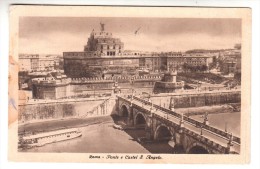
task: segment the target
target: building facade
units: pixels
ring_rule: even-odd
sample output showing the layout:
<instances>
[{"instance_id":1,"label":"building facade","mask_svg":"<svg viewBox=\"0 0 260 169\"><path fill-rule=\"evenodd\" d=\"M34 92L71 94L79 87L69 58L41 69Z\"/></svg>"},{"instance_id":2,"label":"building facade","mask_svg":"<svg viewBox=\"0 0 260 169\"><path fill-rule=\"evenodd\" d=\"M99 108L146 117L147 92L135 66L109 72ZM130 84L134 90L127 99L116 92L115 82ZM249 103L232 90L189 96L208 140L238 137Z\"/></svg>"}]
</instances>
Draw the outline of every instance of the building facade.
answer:
<instances>
[{"instance_id":1,"label":"building facade","mask_svg":"<svg viewBox=\"0 0 260 169\"><path fill-rule=\"evenodd\" d=\"M239 50L232 50L222 54L223 55L222 58L222 63L220 67L222 73L223 71L223 74L230 74L241 73L241 51Z\"/></svg>"},{"instance_id":2,"label":"building facade","mask_svg":"<svg viewBox=\"0 0 260 169\"><path fill-rule=\"evenodd\" d=\"M39 65L39 55L37 54L23 54L19 55L19 71L36 71L38 69Z\"/></svg>"},{"instance_id":3,"label":"building facade","mask_svg":"<svg viewBox=\"0 0 260 169\"><path fill-rule=\"evenodd\" d=\"M19 71L36 72L52 71L57 68L58 68L60 63L62 62L63 58L58 55L48 55L30 54L20 54L19 57Z\"/></svg>"}]
</instances>

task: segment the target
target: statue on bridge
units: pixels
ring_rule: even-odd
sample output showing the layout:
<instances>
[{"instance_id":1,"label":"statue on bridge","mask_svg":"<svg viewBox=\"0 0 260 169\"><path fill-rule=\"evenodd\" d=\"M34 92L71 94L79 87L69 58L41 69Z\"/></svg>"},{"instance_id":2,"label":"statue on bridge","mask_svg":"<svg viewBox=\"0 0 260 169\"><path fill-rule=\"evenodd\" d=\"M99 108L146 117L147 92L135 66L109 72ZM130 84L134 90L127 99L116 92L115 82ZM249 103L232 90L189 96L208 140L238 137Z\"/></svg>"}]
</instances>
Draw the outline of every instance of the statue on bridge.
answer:
<instances>
[{"instance_id":1,"label":"statue on bridge","mask_svg":"<svg viewBox=\"0 0 260 169\"><path fill-rule=\"evenodd\" d=\"M170 109L171 111L175 111L175 107L174 109L175 106L175 103L173 98L171 98L170 105Z\"/></svg>"},{"instance_id":2,"label":"statue on bridge","mask_svg":"<svg viewBox=\"0 0 260 169\"><path fill-rule=\"evenodd\" d=\"M202 122L206 125L209 125L208 113L206 112L204 116L204 122Z\"/></svg>"}]
</instances>

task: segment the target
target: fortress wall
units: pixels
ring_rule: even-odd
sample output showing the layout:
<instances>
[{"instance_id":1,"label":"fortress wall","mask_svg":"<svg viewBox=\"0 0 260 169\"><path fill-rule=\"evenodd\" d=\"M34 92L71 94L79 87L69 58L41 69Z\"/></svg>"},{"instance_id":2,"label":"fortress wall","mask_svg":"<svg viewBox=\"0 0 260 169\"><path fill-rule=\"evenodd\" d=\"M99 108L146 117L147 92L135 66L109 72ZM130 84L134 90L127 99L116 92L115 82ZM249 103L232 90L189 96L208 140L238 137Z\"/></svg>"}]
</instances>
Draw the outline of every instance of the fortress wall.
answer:
<instances>
[{"instance_id":1,"label":"fortress wall","mask_svg":"<svg viewBox=\"0 0 260 169\"><path fill-rule=\"evenodd\" d=\"M73 96L79 94L94 94L94 89L97 96L98 94L107 93L111 93L112 91L113 83L109 82L105 83L91 83L75 84L71 84L70 87L70 95ZM145 81L136 81L132 84L129 83L129 81L124 82L120 82L118 83L119 87L123 93L125 92L129 92L129 90L131 94L131 88L135 88L135 90L139 91L151 92L153 88L155 81L153 80L149 80Z\"/></svg>"}]
</instances>

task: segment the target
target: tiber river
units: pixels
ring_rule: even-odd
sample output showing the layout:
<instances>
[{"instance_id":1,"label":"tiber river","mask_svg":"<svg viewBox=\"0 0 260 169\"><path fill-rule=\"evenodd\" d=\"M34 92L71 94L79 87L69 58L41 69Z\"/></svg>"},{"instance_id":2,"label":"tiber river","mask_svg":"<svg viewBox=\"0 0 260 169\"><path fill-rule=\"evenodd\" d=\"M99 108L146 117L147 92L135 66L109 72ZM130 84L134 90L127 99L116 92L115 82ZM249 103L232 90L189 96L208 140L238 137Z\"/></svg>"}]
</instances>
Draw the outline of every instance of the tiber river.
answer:
<instances>
[{"instance_id":1,"label":"tiber river","mask_svg":"<svg viewBox=\"0 0 260 169\"><path fill-rule=\"evenodd\" d=\"M108 121L106 117L105 122L91 125L79 128L82 130L82 137L77 138L70 140L50 144L40 147L24 150L21 151L28 152L63 152L86 153L173 153L173 147L169 146L167 142L155 143L148 143L142 145L136 141L136 138L144 136L144 130L129 130L125 131L114 129L113 126L114 123L111 117ZM210 124L224 130L225 126L225 123L227 123L227 127L234 135L239 136L240 130L240 113L224 113L220 114L209 115ZM190 116L198 120L204 120L199 116Z\"/></svg>"}]
</instances>

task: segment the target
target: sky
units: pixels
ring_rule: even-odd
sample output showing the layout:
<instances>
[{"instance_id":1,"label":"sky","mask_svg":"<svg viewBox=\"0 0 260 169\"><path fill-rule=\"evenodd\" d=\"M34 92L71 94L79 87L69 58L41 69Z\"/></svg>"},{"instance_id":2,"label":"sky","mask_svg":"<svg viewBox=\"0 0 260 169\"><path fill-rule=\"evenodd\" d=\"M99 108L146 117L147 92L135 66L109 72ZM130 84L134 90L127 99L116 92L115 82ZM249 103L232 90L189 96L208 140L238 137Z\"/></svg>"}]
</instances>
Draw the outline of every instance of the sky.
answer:
<instances>
[{"instance_id":1,"label":"sky","mask_svg":"<svg viewBox=\"0 0 260 169\"><path fill-rule=\"evenodd\" d=\"M88 38L93 29L96 31L100 31L100 22L105 23L105 31L112 32L114 37L119 38L124 42L125 50L134 50L159 52L174 51L184 51L194 49L222 49L233 48L235 44L241 42L241 20L239 19L216 18L212 19L200 18L127 18L117 17L119 18L105 17L102 18L96 17L21 17L19 21L19 53L58 54L62 54L62 52L75 51L83 51L84 47L87 43ZM137 34L134 33L138 30Z\"/></svg>"}]
</instances>

